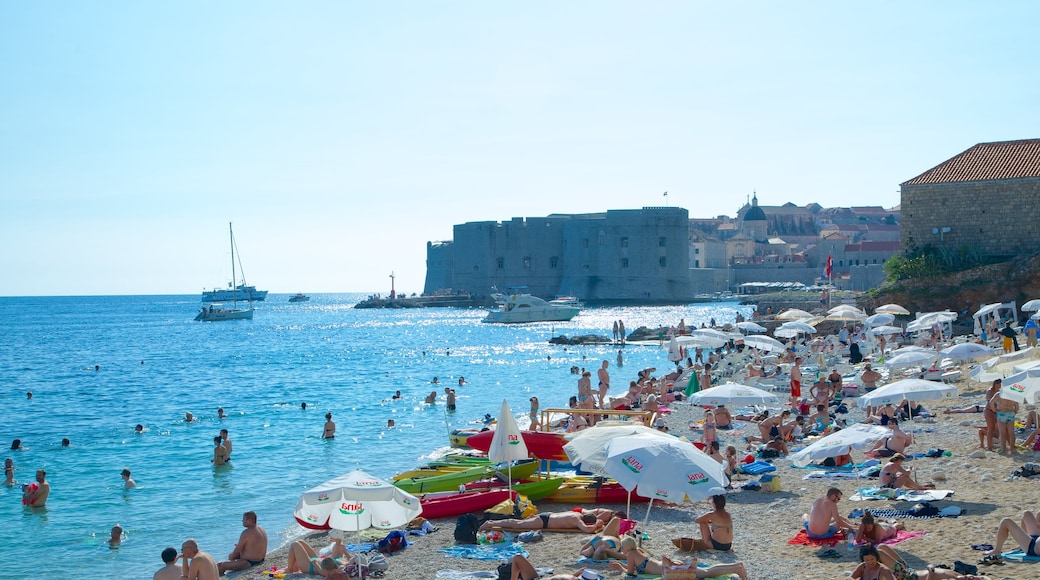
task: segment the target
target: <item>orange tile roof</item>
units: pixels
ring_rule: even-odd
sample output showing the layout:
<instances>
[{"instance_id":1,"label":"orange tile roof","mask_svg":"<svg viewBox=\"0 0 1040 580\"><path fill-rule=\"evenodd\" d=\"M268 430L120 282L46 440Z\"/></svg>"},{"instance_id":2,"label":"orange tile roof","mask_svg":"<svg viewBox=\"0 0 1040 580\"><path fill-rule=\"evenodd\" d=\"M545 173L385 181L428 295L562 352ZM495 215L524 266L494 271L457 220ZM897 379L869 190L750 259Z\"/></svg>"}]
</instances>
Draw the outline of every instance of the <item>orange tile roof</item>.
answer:
<instances>
[{"instance_id":1,"label":"orange tile roof","mask_svg":"<svg viewBox=\"0 0 1040 580\"><path fill-rule=\"evenodd\" d=\"M900 185L916 185L999 180L1040 177L1040 138L1023 140L986 143L980 143L918 176Z\"/></svg>"}]
</instances>

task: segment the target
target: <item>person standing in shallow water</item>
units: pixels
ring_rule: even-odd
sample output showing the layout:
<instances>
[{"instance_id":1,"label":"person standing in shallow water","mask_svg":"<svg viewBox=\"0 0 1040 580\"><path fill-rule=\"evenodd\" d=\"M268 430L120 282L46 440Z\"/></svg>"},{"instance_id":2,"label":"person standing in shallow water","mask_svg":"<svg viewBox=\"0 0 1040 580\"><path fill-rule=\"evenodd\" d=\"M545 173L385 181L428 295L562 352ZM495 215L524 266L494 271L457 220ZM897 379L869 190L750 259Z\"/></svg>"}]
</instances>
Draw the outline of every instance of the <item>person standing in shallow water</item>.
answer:
<instances>
[{"instance_id":1,"label":"person standing in shallow water","mask_svg":"<svg viewBox=\"0 0 1040 580\"><path fill-rule=\"evenodd\" d=\"M334 439L335 435L336 427L335 423L332 420L332 413L328 412L325 416L326 420L324 427L322 438L327 439Z\"/></svg>"},{"instance_id":2,"label":"person standing in shallow water","mask_svg":"<svg viewBox=\"0 0 1040 580\"><path fill-rule=\"evenodd\" d=\"M214 466L220 466L226 464L226 451L221 443L222 441L219 435L214 437L214 446L213 457L211 460Z\"/></svg>"}]
</instances>

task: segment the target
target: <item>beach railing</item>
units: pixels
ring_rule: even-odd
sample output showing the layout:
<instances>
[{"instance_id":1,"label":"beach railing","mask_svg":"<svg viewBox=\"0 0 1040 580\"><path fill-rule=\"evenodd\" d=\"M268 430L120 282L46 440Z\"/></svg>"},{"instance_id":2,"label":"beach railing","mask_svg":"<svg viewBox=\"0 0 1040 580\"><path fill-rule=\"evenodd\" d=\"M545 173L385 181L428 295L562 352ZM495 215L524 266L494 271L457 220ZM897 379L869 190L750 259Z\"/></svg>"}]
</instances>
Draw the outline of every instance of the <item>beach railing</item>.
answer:
<instances>
[{"instance_id":1,"label":"beach railing","mask_svg":"<svg viewBox=\"0 0 1040 580\"><path fill-rule=\"evenodd\" d=\"M595 415L601 418L598 422L607 421L621 421L625 422L636 421L645 426L652 427L655 413L650 411L632 410L561 408L549 408L541 410L541 418L538 430L545 431L552 431L552 421L572 414Z\"/></svg>"}]
</instances>

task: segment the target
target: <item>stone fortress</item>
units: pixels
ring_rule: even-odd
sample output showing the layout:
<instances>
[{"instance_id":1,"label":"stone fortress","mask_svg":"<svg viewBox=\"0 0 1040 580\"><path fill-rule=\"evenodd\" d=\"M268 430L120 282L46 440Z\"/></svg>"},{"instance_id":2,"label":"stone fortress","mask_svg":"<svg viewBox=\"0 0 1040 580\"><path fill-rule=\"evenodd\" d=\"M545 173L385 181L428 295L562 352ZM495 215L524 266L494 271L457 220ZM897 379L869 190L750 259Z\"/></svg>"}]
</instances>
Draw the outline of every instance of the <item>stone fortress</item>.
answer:
<instances>
[{"instance_id":1,"label":"stone fortress","mask_svg":"<svg viewBox=\"0 0 1040 580\"><path fill-rule=\"evenodd\" d=\"M786 282L809 285L825 283L826 262L831 258L831 282L840 289L867 290L884 281L883 262L896 253L929 245L958 249L968 247L986 256L1007 256L1036 251L1040 190L1040 139L979 144L901 185L901 205L889 210L878 206L826 208L818 204L761 206L756 193L731 217L691 218L685 208L671 207L609 210L603 213L565 214L457 224L453 229L453 240L427 243L427 271L424 293L465 292L478 296L490 294L492 287L527 286L532 294L547 298L564 294L599 303L679 303L717 292L754 293Z\"/></svg>"}]
</instances>

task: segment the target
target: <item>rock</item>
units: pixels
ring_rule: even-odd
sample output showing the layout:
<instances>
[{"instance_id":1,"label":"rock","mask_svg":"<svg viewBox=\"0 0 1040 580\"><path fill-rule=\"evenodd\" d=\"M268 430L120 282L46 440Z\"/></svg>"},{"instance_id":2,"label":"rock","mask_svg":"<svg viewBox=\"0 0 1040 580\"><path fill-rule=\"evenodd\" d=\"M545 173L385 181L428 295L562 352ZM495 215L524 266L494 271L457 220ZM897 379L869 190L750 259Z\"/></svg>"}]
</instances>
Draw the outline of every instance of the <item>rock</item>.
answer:
<instances>
[{"instance_id":1,"label":"rock","mask_svg":"<svg viewBox=\"0 0 1040 580\"><path fill-rule=\"evenodd\" d=\"M935 470L932 475L932 478L937 481L946 481L947 477L945 472L940 470Z\"/></svg>"},{"instance_id":2,"label":"rock","mask_svg":"<svg viewBox=\"0 0 1040 580\"><path fill-rule=\"evenodd\" d=\"M976 450L969 454L969 457L973 459L980 459L985 457L985 452L982 450Z\"/></svg>"},{"instance_id":3,"label":"rock","mask_svg":"<svg viewBox=\"0 0 1040 580\"><path fill-rule=\"evenodd\" d=\"M991 481L993 479L991 474L987 473L981 476L979 480L981 482Z\"/></svg>"}]
</instances>

